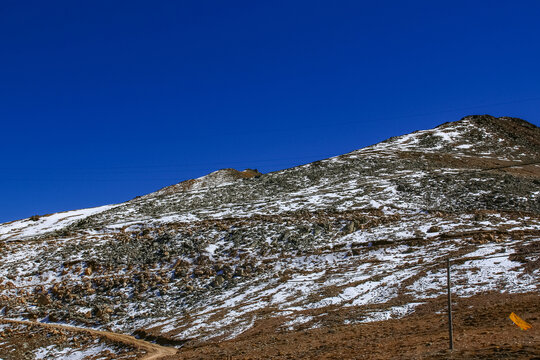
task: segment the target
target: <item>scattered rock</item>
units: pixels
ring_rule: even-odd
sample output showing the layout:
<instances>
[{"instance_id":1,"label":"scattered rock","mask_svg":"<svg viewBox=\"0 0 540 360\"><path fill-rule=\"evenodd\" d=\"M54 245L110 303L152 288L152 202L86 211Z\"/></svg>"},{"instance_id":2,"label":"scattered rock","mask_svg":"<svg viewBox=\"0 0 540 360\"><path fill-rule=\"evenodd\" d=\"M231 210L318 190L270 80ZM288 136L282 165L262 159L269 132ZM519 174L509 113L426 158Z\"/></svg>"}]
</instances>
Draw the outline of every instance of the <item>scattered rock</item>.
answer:
<instances>
[{"instance_id":1,"label":"scattered rock","mask_svg":"<svg viewBox=\"0 0 540 360\"><path fill-rule=\"evenodd\" d=\"M47 305L51 304L52 301L49 295L47 294L40 294L37 299L37 303L40 305Z\"/></svg>"}]
</instances>

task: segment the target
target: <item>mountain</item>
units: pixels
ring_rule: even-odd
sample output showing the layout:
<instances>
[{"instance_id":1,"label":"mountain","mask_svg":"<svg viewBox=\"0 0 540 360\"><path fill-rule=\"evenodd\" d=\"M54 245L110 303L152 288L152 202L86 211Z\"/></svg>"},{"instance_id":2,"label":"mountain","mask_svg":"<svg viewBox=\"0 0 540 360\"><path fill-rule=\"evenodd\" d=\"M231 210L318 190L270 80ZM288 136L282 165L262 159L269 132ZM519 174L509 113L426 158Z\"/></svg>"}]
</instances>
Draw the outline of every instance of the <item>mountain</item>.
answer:
<instances>
[{"instance_id":1,"label":"mountain","mask_svg":"<svg viewBox=\"0 0 540 360\"><path fill-rule=\"evenodd\" d=\"M256 333L288 332L405 317L446 292L446 258L451 258L455 295L464 298L492 291L521 294L538 292L540 282L540 128L517 118L474 115L430 129L404 135L343 155L267 174L249 169L242 171L226 169L177 184L120 204L34 217L0 225L0 307L3 317L66 323L130 334L178 346L192 347Z\"/></svg>"}]
</instances>

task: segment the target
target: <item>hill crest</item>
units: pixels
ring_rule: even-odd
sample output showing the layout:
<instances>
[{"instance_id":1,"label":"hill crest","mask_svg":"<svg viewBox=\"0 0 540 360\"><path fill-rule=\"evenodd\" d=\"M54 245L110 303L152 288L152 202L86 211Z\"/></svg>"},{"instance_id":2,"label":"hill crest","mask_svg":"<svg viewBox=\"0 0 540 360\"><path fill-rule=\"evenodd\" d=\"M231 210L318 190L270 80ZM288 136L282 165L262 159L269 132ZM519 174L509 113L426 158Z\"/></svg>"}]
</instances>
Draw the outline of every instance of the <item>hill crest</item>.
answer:
<instances>
[{"instance_id":1,"label":"hill crest","mask_svg":"<svg viewBox=\"0 0 540 360\"><path fill-rule=\"evenodd\" d=\"M461 298L488 292L535 293L540 285L538 246L540 239L540 169L537 145L538 128L516 119L473 116L455 122L401 136L346 154L263 175L254 171L222 170L165 191L159 191L120 204L49 215L0 225L0 312L1 316L70 323L152 338L172 344L197 344L235 338L259 331L284 332L339 326L408 316L418 307L435 301L445 294L445 262L448 257L456 260L453 266L454 292Z\"/></svg>"}]
</instances>

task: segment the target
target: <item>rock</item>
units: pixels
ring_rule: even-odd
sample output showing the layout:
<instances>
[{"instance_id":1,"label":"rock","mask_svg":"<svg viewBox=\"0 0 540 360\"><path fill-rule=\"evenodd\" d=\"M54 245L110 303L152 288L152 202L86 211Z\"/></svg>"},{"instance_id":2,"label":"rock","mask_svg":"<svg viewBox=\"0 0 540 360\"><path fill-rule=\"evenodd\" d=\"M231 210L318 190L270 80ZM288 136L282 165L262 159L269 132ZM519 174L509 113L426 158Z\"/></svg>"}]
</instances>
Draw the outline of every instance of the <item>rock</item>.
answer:
<instances>
[{"instance_id":1,"label":"rock","mask_svg":"<svg viewBox=\"0 0 540 360\"><path fill-rule=\"evenodd\" d=\"M441 230L441 228L439 226L433 225L435 226L431 226L427 231L429 233L433 233L442 231Z\"/></svg>"},{"instance_id":2,"label":"rock","mask_svg":"<svg viewBox=\"0 0 540 360\"><path fill-rule=\"evenodd\" d=\"M40 305L47 305L51 304L52 301L49 295L47 294L40 294L37 299L37 303Z\"/></svg>"},{"instance_id":3,"label":"rock","mask_svg":"<svg viewBox=\"0 0 540 360\"><path fill-rule=\"evenodd\" d=\"M354 232L356 230L355 225L353 221L351 221L347 223L344 228L343 231L345 234L349 234Z\"/></svg>"},{"instance_id":4,"label":"rock","mask_svg":"<svg viewBox=\"0 0 540 360\"><path fill-rule=\"evenodd\" d=\"M401 184L398 184L398 186L396 188L397 191L402 192L406 192L408 189L405 185Z\"/></svg>"},{"instance_id":5,"label":"rock","mask_svg":"<svg viewBox=\"0 0 540 360\"><path fill-rule=\"evenodd\" d=\"M205 272L201 269L197 269L193 271L193 273L194 275L199 277L205 274Z\"/></svg>"},{"instance_id":6,"label":"rock","mask_svg":"<svg viewBox=\"0 0 540 360\"><path fill-rule=\"evenodd\" d=\"M364 219L360 219L362 220L354 220L353 223L355 230L360 230L364 229L364 228L367 223L368 222Z\"/></svg>"},{"instance_id":7,"label":"rock","mask_svg":"<svg viewBox=\"0 0 540 360\"><path fill-rule=\"evenodd\" d=\"M476 213L474 216L474 221L484 221L486 218L485 214L481 213Z\"/></svg>"},{"instance_id":8,"label":"rock","mask_svg":"<svg viewBox=\"0 0 540 360\"><path fill-rule=\"evenodd\" d=\"M236 270L234 274L236 276L245 276L245 272L243 268L240 268L236 269Z\"/></svg>"},{"instance_id":9,"label":"rock","mask_svg":"<svg viewBox=\"0 0 540 360\"><path fill-rule=\"evenodd\" d=\"M217 276L214 281L214 283L216 286L220 286L224 283L225 279L221 276Z\"/></svg>"}]
</instances>

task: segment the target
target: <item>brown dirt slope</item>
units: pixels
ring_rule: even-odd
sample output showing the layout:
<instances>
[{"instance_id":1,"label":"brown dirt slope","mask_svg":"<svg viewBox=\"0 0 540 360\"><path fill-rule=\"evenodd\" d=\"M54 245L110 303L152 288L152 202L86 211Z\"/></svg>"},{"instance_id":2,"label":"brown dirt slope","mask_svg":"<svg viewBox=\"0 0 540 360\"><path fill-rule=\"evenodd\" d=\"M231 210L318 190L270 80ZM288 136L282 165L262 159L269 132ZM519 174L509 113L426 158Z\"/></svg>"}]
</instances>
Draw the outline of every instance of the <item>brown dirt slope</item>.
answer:
<instances>
[{"instance_id":1,"label":"brown dirt slope","mask_svg":"<svg viewBox=\"0 0 540 360\"><path fill-rule=\"evenodd\" d=\"M420 306L414 314L402 319L370 323L337 326L291 332L280 332L269 331L272 327L271 319L265 324L259 324L257 330L246 333L233 340L185 348L176 355L165 359L381 359L540 359L540 294L510 294L490 293L462 299L454 299L454 329L455 347L454 351L448 351L447 315L445 311L445 298L432 300ZM531 330L522 331L508 319L510 312L514 312L534 326Z\"/></svg>"}]
</instances>

